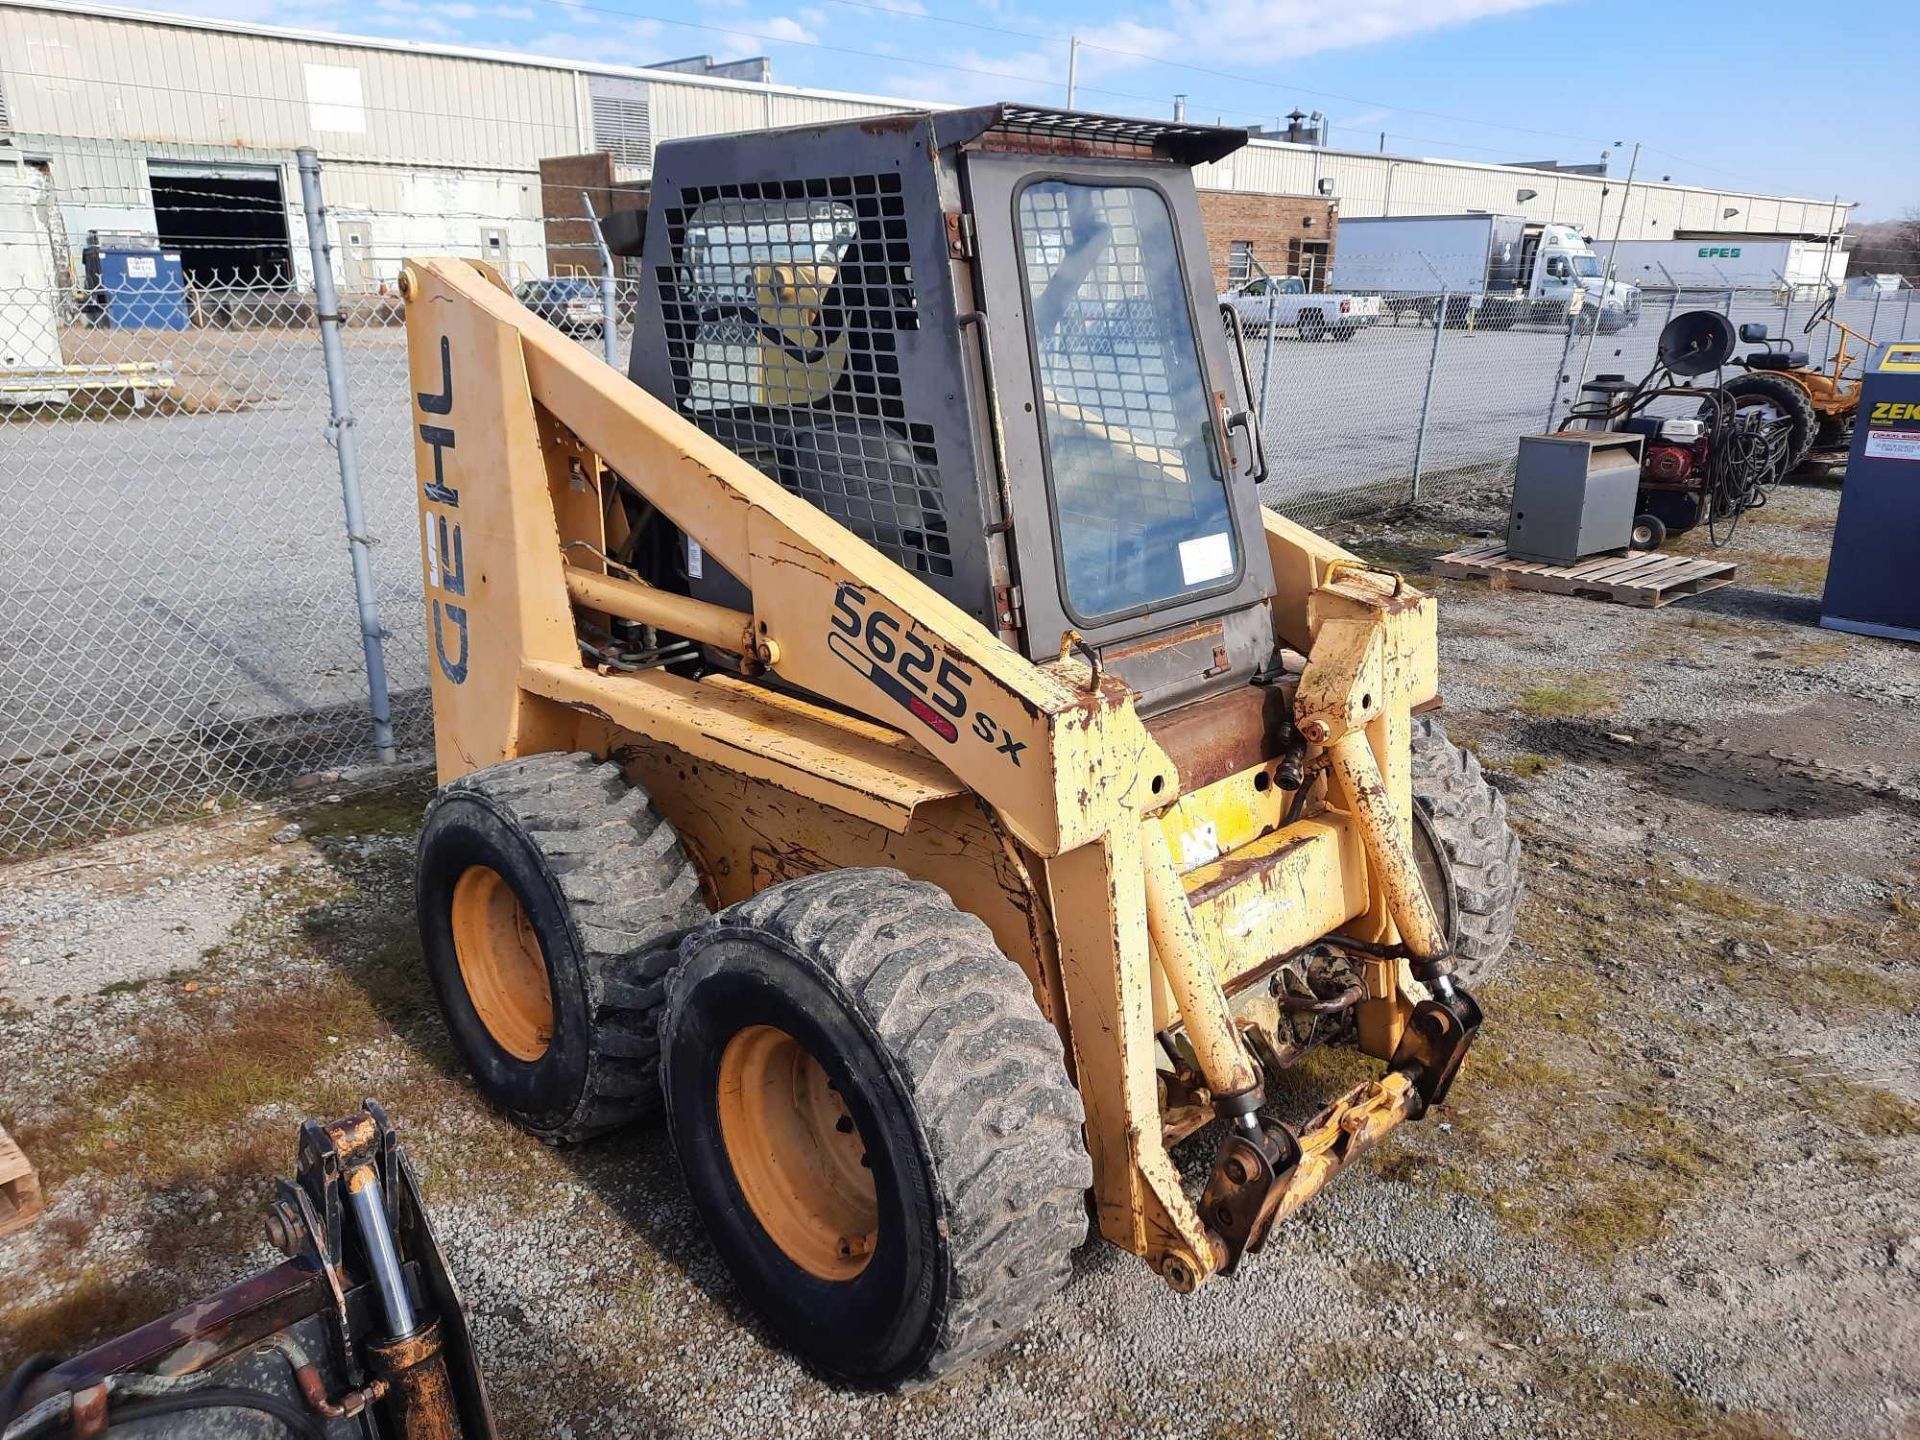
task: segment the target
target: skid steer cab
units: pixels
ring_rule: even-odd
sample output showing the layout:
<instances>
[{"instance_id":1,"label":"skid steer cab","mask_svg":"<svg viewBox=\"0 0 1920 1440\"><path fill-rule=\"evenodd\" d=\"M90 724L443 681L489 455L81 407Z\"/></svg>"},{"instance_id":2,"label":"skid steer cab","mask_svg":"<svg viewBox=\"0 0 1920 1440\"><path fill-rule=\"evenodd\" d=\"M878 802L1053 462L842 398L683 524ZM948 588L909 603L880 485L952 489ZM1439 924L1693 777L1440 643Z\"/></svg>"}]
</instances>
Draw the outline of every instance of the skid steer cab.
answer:
<instances>
[{"instance_id":1,"label":"skid steer cab","mask_svg":"<svg viewBox=\"0 0 1920 1440\"><path fill-rule=\"evenodd\" d=\"M472 261L416 258L405 269L439 773L417 860L423 950L454 1037L486 1092L540 1137L568 1142L662 1113L695 1205L742 1291L820 1372L873 1387L925 1382L1017 1333L1064 1282L1089 1223L1184 1292L1238 1265L1357 1153L1443 1100L1481 1020L1468 988L1503 952L1518 904L1518 852L1499 796L1438 727L1434 601L1260 505L1264 464L1233 318L1215 309L1190 168L1233 152L1243 132L998 105L663 144L654 169L629 378L533 316ZM1267 1113L1267 1084L1318 1046L1355 1045L1383 1069L1297 1126ZM1190 1193L1169 1149L1214 1121L1210 1180Z\"/></svg>"}]
</instances>

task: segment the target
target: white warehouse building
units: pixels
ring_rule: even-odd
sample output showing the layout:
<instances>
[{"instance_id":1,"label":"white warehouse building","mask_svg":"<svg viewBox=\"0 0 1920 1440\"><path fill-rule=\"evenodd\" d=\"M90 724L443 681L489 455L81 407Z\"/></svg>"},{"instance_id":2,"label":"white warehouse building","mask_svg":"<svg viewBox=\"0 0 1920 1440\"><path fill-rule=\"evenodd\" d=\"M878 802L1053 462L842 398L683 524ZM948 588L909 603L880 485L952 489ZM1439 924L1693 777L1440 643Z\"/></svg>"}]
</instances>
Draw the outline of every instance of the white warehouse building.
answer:
<instances>
[{"instance_id":1,"label":"white warehouse building","mask_svg":"<svg viewBox=\"0 0 1920 1440\"><path fill-rule=\"evenodd\" d=\"M190 262L296 284L308 271L294 152L304 146L320 152L345 282L366 287L391 280L404 254L431 250L489 257L515 279L546 272L540 161L598 151L611 154L619 179L644 180L655 144L674 138L922 108L913 102L695 74L236 23L48 0L0 0L0 140L26 167L55 270L78 280L81 250L91 232L193 239ZM1590 234L1639 240L1722 235L1825 238L1843 229L1849 204L1688 186L1541 169L1341 151L1256 137L1240 153L1197 172L1202 188L1233 195L1329 198L1341 217L1492 211L1571 223Z\"/></svg>"}]
</instances>

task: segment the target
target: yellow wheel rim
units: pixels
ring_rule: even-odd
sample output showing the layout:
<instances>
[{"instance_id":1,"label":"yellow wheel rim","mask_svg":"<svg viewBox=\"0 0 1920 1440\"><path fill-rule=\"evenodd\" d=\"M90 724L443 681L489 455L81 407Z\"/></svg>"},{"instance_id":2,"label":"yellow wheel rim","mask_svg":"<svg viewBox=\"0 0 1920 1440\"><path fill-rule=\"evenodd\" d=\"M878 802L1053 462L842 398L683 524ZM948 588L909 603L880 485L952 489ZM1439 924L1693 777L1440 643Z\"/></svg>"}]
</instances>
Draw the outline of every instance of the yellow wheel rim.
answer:
<instances>
[{"instance_id":1,"label":"yellow wheel rim","mask_svg":"<svg viewBox=\"0 0 1920 1440\"><path fill-rule=\"evenodd\" d=\"M877 1235L879 1204L865 1144L848 1109L823 1067L797 1039L773 1026L755 1025L735 1034L720 1057L719 1112L722 1139L732 1170L752 1211L766 1233L794 1264L827 1281L850 1281L867 1267Z\"/></svg>"},{"instance_id":2,"label":"yellow wheel rim","mask_svg":"<svg viewBox=\"0 0 1920 1440\"><path fill-rule=\"evenodd\" d=\"M546 962L530 920L513 889L498 872L480 864L466 870L455 885L452 903L452 929L457 961L470 1002L493 1040L517 1059L531 1063L546 1053L554 1029L553 1006Z\"/></svg>"}]
</instances>

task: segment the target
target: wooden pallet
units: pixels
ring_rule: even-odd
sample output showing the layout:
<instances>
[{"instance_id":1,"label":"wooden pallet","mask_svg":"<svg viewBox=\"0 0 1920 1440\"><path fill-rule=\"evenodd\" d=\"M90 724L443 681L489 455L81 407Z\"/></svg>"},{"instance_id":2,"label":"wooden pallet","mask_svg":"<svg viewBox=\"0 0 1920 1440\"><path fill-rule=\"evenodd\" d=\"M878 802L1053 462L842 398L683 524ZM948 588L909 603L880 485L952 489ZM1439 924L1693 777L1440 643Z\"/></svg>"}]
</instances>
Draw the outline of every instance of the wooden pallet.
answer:
<instances>
[{"instance_id":1,"label":"wooden pallet","mask_svg":"<svg viewBox=\"0 0 1920 1440\"><path fill-rule=\"evenodd\" d=\"M1731 583L1737 568L1732 562L1644 551L1606 554L1569 566L1555 566L1509 558L1502 542L1468 546L1432 560L1429 571L1442 577L1498 579L1514 587L1607 600L1648 608L1658 608L1685 596L1697 594Z\"/></svg>"},{"instance_id":2,"label":"wooden pallet","mask_svg":"<svg viewBox=\"0 0 1920 1440\"><path fill-rule=\"evenodd\" d=\"M43 1199L35 1169L4 1129L0 1127L0 1236L8 1235L24 1228L36 1218L43 1206Z\"/></svg>"}]
</instances>

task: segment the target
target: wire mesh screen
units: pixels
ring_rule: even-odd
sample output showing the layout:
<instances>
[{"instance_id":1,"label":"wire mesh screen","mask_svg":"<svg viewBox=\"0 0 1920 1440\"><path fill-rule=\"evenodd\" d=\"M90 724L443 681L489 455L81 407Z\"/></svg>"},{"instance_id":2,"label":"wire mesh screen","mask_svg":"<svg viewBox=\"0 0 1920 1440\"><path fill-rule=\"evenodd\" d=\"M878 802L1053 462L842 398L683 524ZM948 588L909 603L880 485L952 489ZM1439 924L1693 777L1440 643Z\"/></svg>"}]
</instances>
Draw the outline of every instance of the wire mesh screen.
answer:
<instances>
[{"instance_id":1,"label":"wire mesh screen","mask_svg":"<svg viewBox=\"0 0 1920 1440\"><path fill-rule=\"evenodd\" d=\"M707 432L910 569L941 578L955 573L934 425L907 411L896 336L920 326L901 180L897 174L862 175L689 187L666 213L669 258L657 269L661 317L678 408Z\"/></svg>"}]
</instances>

